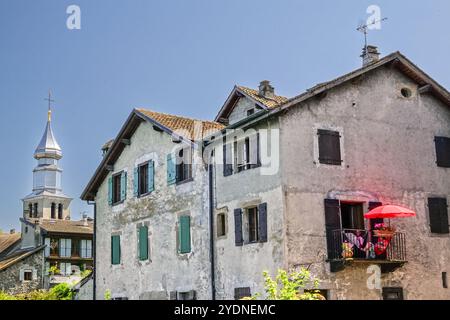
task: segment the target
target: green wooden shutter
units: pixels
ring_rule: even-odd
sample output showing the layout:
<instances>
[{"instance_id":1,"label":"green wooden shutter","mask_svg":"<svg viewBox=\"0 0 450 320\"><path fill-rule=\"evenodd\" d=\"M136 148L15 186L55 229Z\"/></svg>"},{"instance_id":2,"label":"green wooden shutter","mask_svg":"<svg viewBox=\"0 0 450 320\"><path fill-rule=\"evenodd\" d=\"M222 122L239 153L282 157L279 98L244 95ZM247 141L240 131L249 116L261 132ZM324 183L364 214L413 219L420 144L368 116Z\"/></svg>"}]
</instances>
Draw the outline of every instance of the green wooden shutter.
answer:
<instances>
[{"instance_id":1,"label":"green wooden shutter","mask_svg":"<svg viewBox=\"0 0 450 320\"><path fill-rule=\"evenodd\" d=\"M141 226L139 229L139 259L142 261L148 260L148 227L146 226Z\"/></svg>"},{"instance_id":2,"label":"green wooden shutter","mask_svg":"<svg viewBox=\"0 0 450 320\"><path fill-rule=\"evenodd\" d=\"M108 180L108 204L111 205L112 205L113 201L113 188L112 177L109 177Z\"/></svg>"},{"instance_id":3,"label":"green wooden shutter","mask_svg":"<svg viewBox=\"0 0 450 320\"><path fill-rule=\"evenodd\" d=\"M180 246L179 250L182 254L191 252L191 245L190 224L190 216L181 216L179 222L179 242Z\"/></svg>"},{"instance_id":4,"label":"green wooden shutter","mask_svg":"<svg viewBox=\"0 0 450 320\"><path fill-rule=\"evenodd\" d=\"M172 154L168 154L167 157L167 181L168 185L171 185L175 183L176 181L176 165L174 159L174 155Z\"/></svg>"},{"instance_id":5,"label":"green wooden shutter","mask_svg":"<svg viewBox=\"0 0 450 320\"><path fill-rule=\"evenodd\" d=\"M133 183L134 191L134 195L136 198L139 194L139 168L137 167L135 168L134 169L134 178Z\"/></svg>"},{"instance_id":6,"label":"green wooden shutter","mask_svg":"<svg viewBox=\"0 0 450 320\"><path fill-rule=\"evenodd\" d=\"M239 208L234 210L235 232L235 245L238 246L243 246L244 243L242 225L242 219L243 213L242 209Z\"/></svg>"},{"instance_id":7,"label":"green wooden shutter","mask_svg":"<svg viewBox=\"0 0 450 320\"><path fill-rule=\"evenodd\" d=\"M120 240L120 236L116 235L111 237L111 262L113 265L117 265L120 264L121 260L121 255Z\"/></svg>"},{"instance_id":8,"label":"green wooden shutter","mask_svg":"<svg viewBox=\"0 0 450 320\"><path fill-rule=\"evenodd\" d=\"M127 172L123 171L121 175L121 201L124 201L126 199L127 193Z\"/></svg>"},{"instance_id":9,"label":"green wooden shutter","mask_svg":"<svg viewBox=\"0 0 450 320\"><path fill-rule=\"evenodd\" d=\"M153 192L155 188L154 185L154 162L152 161L150 161L148 165L148 192Z\"/></svg>"}]
</instances>

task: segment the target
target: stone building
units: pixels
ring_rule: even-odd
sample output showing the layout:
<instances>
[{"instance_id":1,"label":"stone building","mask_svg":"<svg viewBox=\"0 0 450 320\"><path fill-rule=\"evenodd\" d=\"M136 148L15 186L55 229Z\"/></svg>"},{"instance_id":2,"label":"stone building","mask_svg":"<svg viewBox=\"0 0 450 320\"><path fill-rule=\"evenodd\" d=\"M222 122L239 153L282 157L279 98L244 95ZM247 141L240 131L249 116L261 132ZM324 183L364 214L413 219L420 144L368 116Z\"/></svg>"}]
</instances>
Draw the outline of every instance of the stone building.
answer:
<instances>
[{"instance_id":1,"label":"stone building","mask_svg":"<svg viewBox=\"0 0 450 320\"><path fill-rule=\"evenodd\" d=\"M81 278L81 271L93 266L93 220L86 217L80 221L71 220L69 207L72 199L63 193L61 181L62 171L57 162L62 158L62 150L55 138L51 125L51 109L49 109L47 124L42 138L33 156L39 162L33 172L33 188L32 193L23 199L23 211L21 220L21 233L13 235L18 239L4 254L0 254L0 290L12 293L23 293L36 289L46 289L58 283L75 281ZM49 271L51 267L55 267L51 273Z\"/></svg>"},{"instance_id":2,"label":"stone building","mask_svg":"<svg viewBox=\"0 0 450 320\"><path fill-rule=\"evenodd\" d=\"M376 47L369 46L363 53L363 67L335 79L319 84L292 98L278 96L268 81L262 81L258 90L236 86L213 122L193 121L198 133L192 141L192 129L174 134L182 118L139 110L134 110L112 145L81 197L96 203L97 235L97 271L94 287L99 298L109 289L117 298L140 299L237 299L263 291L262 270L275 273L278 268L291 269L306 267L321 280L321 292L329 299L450 299L447 282L450 255L447 201L450 191L450 93L398 51L380 59ZM372 231L389 221L364 220L363 213L384 204L400 205L416 211L416 217L391 220L397 231L388 237ZM186 184L171 186L170 181L184 175L184 161L171 162L173 152L180 149L195 140L194 158L203 162L193 162L193 180ZM147 196L139 197L142 174L140 164L151 164L153 187Z\"/></svg>"}]
</instances>

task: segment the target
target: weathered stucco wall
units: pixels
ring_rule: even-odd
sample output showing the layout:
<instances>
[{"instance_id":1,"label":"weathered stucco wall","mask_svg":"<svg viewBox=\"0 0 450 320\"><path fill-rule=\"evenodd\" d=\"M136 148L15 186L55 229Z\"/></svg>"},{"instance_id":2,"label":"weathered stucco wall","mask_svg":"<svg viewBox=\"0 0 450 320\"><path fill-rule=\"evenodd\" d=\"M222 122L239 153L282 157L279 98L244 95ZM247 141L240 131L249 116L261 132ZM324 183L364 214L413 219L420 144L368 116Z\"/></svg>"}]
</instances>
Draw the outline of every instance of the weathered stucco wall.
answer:
<instances>
[{"instance_id":1,"label":"weathered stucco wall","mask_svg":"<svg viewBox=\"0 0 450 320\"><path fill-rule=\"evenodd\" d=\"M217 269L216 279L217 299L234 299L234 288L250 287L252 294L264 292L263 287L264 283L263 271L269 271L273 276L277 269L285 267L285 241L284 206L281 187L281 175L280 170L269 170L265 173L263 161L263 167L247 170L225 177L223 173L223 165L218 165L215 172L216 218L218 213L226 213L227 236L217 238L217 222L215 226L215 234L216 241L215 250ZM262 243L245 244L241 246L235 246L235 232L234 209L239 208L244 208L257 205L263 203L267 203L268 242ZM276 119L266 122L253 129L279 131L278 122ZM267 150L271 150L271 135L267 134L268 140L261 138L261 144L267 144ZM279 157L273 157L271 165L275 167ZM273 132L275 138L279 137Z\"/></svg>"},{"instance_id":2,"label":"weathered stucco wall","mask_svg":"<svg viewBox=\"0 0 450 320\"><path fill-rule=\"evenodd\" d=\"M82 286L78 288L78 292L76 294L74 298L74 300L86 301L90 301L93 300L93 289L94 291L93 283L93 279L90 279Z\"/></svg>"},{"instance_id":3,"label":"weathered stucco wall","mask_svg":"<svg viewBox=\"0 0 450 320\"><path fill-rule=\"evenodd\" d=\"M326 257L326 247L324 209L324 198L334 198L342 200L380 201L386 204L400 204L416 210L417 218L391 220L398 230L406 233L407 257L408 263L393 273L383 275L382 286L400 286L404 288L406 299L450 299L450 291L442 287L441 272L450 272L450 237L430 234L427 200L430 196L450 197L450 169L436 167L434 136L450 136L450 109L428 94L418 94L417 85L394 69L381 68L351 82L329 91L326 97L313 99L292 108L281 118L281 155L283 187L287 218L288 261L290 266L299 265L309 265L324 281L322 286L331 290L332 297L340 299L380 299L380 292L367 289L366 282L367 278L366 267L353 267L337 273L330 273ZM339 130L341 134L341 148L344 161L342 167L318 164L317 128ZM399 93L402 87L409 87L413 94L411 98L405 98Z\"/></svg>"},{"instance_id":4,"label":"weathered stucco wall","mask_svg":"<svg viewBox=\"0 0 450 320\"><path fill-rule=\"evenodd\" d=\"M241 98L240 98L234 107L233 111L230 114L228 118L229 122L229 124L232 124L237 122L247 117L247 111L251 109L255 109L255 113L260 110L256 110L256 106L255 102L245 97Z\"/></svg>"},{"instance_id":5,"label":"weathered stucco wall","mask_svg":"<svg viewBox=\"0 0 450 320\"><path fill-rule=\"evenodd\" d=\"M39 289L43 289L43 276L42 272L44 261L43 250L41 250L16 263L4 270L0 272L0 290L12 295L24 293ZM33 270L32 281L21 281L20 276L21 270Z\"/></svg>"},{"instance_id":6,"label":"weathered stucco wall","mask_svg":"<svg viewBox=\"0 0 450 320\"><path fill-rule=\"evenodd\" d=\"M200 155L195 153L193 169L193 181L178 185L167 186L166 157L174 148L183 145L173 143L170 134L155 131L149 123L145 122L140 125L131 140L131 145L126 147L114 166L115 173L125 169L128 173L127 198L123 204L112 207L108 205L108 193L107 178L99 189L96 199L97 207L97 298L102 299L106 291L110 290L113 297L126 297L130 299L167 299L172 291L185 292L195 290L199 299L210 299L209 226L207 210L203 208L207 203L207 183L204 166L200 164ZM139 199L133 197L133 168L140 163L152 159L155 163L155 191L149 195ZM191 233L192 253L180 255L177 251L177 233L178 215L187 213L191 215ZM149 227L150 261L142 262L138 261L137 227L139 223L147 223ZM111 265L111 234L121 234L121 265Z\"/></svg>"}]
</instances>

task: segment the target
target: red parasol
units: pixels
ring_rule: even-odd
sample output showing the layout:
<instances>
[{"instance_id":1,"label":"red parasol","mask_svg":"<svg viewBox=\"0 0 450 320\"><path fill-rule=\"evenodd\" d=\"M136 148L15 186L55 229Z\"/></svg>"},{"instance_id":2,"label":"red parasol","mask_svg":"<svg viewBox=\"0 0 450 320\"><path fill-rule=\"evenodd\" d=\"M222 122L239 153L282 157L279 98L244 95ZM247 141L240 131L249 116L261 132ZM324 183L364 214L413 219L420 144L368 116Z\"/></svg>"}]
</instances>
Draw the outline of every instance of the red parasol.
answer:
<instances>
[{"instance_id":1,"label":"red parasol","mask_svg":"<svg viewBox=\"0 0 450 320\"><path fill-rule=\"evenodd\" d=\"M395 205L383 205L372 210L364 215L364 218L369 219L384 219L399 218L412 217L417 216L415 212L407 208Z\"/></svg>"}]
</instances>

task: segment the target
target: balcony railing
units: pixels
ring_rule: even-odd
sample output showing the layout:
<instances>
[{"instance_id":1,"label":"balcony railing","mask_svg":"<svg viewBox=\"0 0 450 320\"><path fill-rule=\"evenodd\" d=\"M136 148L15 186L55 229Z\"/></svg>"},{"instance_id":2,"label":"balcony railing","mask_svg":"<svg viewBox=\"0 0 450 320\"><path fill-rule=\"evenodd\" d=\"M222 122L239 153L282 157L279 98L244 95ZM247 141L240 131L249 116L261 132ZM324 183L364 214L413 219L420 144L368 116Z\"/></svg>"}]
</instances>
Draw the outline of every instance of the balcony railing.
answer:
<instances>
[{"instance_id":1,"label":"balcony railing","mask_svg":"<svg viewBox=\"0 0 450 320\"><path fill-rule=\"evenodd\" d=\"M331 231L328 237L329 260L343 260L376 261L382 263L399 263L406 262L406 239L404 233L396 232L391 235L381 235L375 231L351 229L340 229Z\"/></svg>"}]
</instances>

